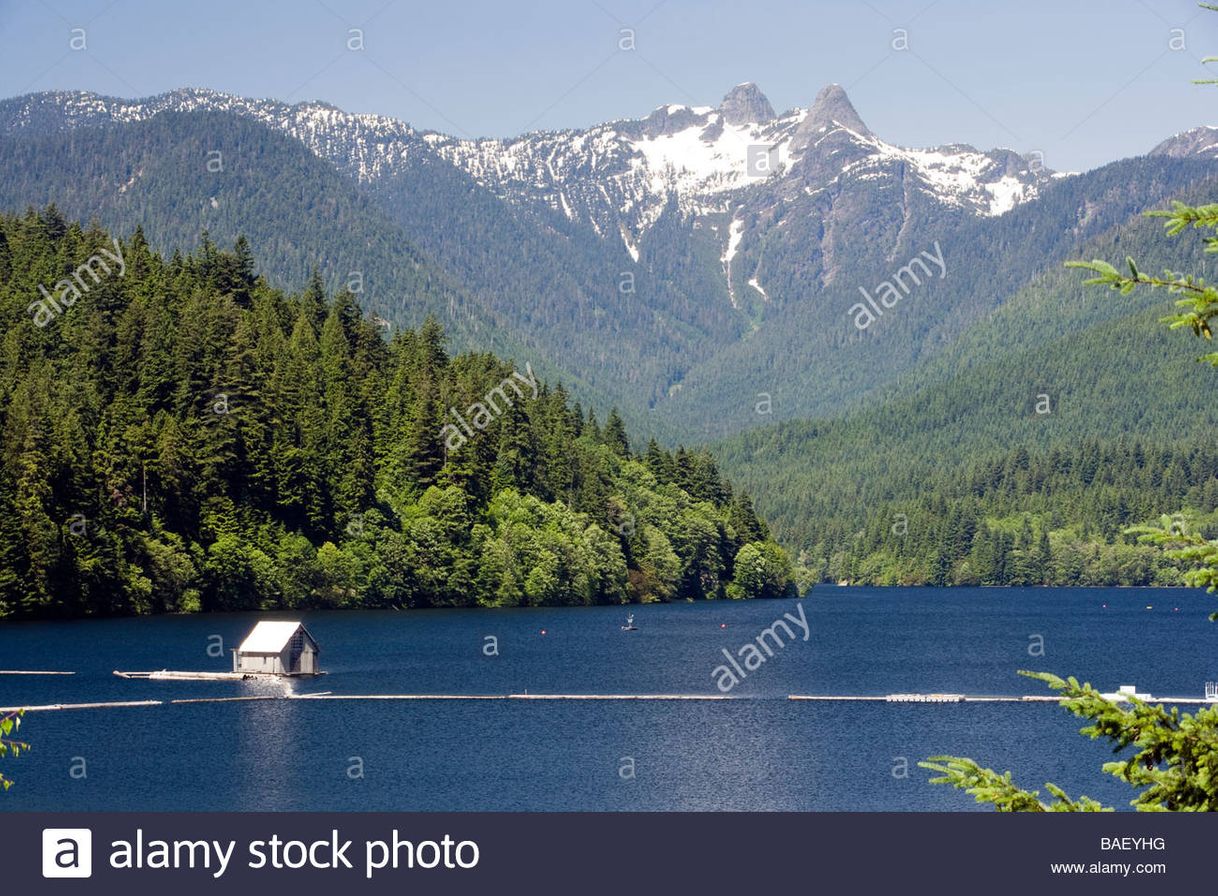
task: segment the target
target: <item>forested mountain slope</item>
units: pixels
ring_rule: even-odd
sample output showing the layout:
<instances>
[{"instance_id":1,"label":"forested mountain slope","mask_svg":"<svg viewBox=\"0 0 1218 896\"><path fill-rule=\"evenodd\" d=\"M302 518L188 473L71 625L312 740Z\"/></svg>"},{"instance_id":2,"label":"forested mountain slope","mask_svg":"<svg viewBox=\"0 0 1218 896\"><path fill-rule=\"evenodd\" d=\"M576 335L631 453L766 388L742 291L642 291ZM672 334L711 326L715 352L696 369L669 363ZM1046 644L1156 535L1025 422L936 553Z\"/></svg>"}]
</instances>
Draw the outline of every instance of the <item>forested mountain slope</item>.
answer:
<instances>
[{"instance_id":1,"label":"forested mountain slope","mask_svg":"<svg viewBox=\"0 0 1218 896\"><path fill-rule=\"evenodd\" d=\"M100 615L212 609L391 606L519 606L782 595L792 590L790 563L754 514L748 497L732 489L705 452L632 451L619 415L610 413L603 425L534 373L484 352L449 355L434 319L385 339L347 291L328 297L317 280L297 294L282 293L254 274L252 247L242 239L231 253L207 243L196 253L166 260L151 250L140 230L125 241L68 222L52 210L0 220L0 605L0 615Z\"/></svg>"},{"instance_id":2,"label":"forested mountain slope","mask_svg":"<svg viewBox=\"0 0 1218 896\"><path fill-rule=\"evenodd\" d=\"M885 399L836 421L782 423L733 438L717 447L726 468L749 486L787 544L809 551L810 561L825 577L866 580L1007 582L1007 573L978 572L971 539L986 519L1015 539L1027 517L1035 537L1052 532L1062 551L1085 552L1089 562L1066 569L1051 563L1035 581L1149 583L1160 570L1145 565L1114 573L1114 550L1129 540L1121 529L1162 513L1189 507L1203 516L1215 511L1217 465L1209 447L1218 417L1196 361L1197 348L1157 322L1171 307L1162 295L1117 296L1086 289L1078 272L1059 267L1049 270L986 317L953 347L890 390ZM1198 238L1186 234L1168 241L1158 222L1139 216L1079 247L1080 257L1118 258L1132 253L1147 270L1179 267L1182 260L1208 274ZM1188 198L1209 196L1218 183L1201 184ZM970 520L968 537L959 536L960 519ZM1154 553L1147 547L1140 559L1151 564ZM953 548L942 548L950 528Z\"/></svg>"}]
</instances>

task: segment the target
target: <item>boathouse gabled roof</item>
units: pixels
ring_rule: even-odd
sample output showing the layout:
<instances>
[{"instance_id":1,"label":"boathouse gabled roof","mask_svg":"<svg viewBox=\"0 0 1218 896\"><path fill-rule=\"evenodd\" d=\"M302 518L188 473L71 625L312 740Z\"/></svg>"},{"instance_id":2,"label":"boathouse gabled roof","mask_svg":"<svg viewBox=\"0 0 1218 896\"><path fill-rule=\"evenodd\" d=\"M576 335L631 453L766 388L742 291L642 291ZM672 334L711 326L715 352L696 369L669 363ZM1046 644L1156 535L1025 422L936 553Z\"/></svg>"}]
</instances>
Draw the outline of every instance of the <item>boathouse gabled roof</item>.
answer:
<instances>
[{"instance_id":1,"label":"boathouse gabled roof","mask_svg":"<svg viewBox=\"0 0 1218 896\"><path fill-rule=\"evenodd\" d=\"M285 647L298 629L305 629L300 621L259 621L237 649L239 654L279 654ZM306 636L315 643L314 639L304 630Z\"/></svg>"}]
</instances>

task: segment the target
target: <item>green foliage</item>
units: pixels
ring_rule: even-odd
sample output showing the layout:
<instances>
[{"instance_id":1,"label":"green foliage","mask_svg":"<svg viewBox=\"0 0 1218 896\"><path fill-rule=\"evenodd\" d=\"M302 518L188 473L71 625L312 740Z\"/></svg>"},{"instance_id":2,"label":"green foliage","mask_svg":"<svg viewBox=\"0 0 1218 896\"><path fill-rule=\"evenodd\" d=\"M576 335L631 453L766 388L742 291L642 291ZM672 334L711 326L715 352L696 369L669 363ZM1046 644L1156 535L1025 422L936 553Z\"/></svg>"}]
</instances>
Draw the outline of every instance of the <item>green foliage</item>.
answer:
<instances>
[{"instance_id":1,"label":"green foliage","mask_svg":"<svg viewBox=\"0 0 1218 896\"><path fill-rule=\"evenodd\" d=\"M18 710L0 715L0 757L7 755L18 757L23 750L29 750L29 745L10 736L19 728L23 710ZM13 783L10 779L0 773L0 790L8 790Z\"/></svg>"},{"instance_id":2,"label":"green foliage","mask_svg":"<svg viewBox=\"0 0 1218 896\"><path fill-rule=\"evenodd\" d=\"M52 134L0 135L0 153L9 163L0 182L0 209L17 210L32 202L54 200L67 216L99 221L116 233L143 227L155 248L167 253L179 248L207 247L210 238L230 244L248 233L249 241L228 259L220 286L243 302L242 275L251 273L255 254L267 276L277 283L303 288L317 268L330 288L352 282L356 271L366 310L401 324L420 324L427 313L443 314L450 303L464 303L458 287L441 277L371 199L327 162L316 157L296 141L249 119L223 112L167 112L121 127L82 128L69 141ZM222 171L208 170L208 160L222 160ZM400 303L401 295L412 295L413 303Z\"/></svg>"},{"instance_id":3,"label":"green foliage","mask_svg":"<svg viewBox=\"0 0 1218 896\"><path fill-rule=\"evenodd\" d=\"M1218 592L1218 540L1208 538L1196 529L1194 520L1184 513L1160 516L1158 522L1130 528L1129 533L1138 535L1142 541L1164 548L1166 556L1183 567L1183 582L1193 587L1204 587L1211 593ZM1218 621L1218 610L1210 615L1210 621Z\"/></svg>"},{"instance_id":4,"label":"green foliage","mask_svg":"<svg viewBox=\"0 0 1218 896\"><path fill-rule=\"evenodd\" d=\"M796 596L797 590L790 561L783 550L775 544L763 542L749 542L739 549L734 561L735 571L733 579L727 590L728 596L734 599L763 597L772 598Z\"/></svg>"},{"instance_id":5,"label":"green foliage","mask_svg":"<svg viewBox=\"0 0 1218 896\"><path fill-rule=\"evenodd\" d=\"M0 220L5 265L0 290L0 616L71 616L279 608L574 605L723 597L736 576L735 559L746 544L756 544L766 558L767 580L743 596L772 596L789 588L791 567L744 495L735 492L706 451L650 449L636 458L616 411L602 428L557 386L504 392L514 367L488 353L449 354L435 319L386 339L345 290L328 299L317 276L295 297L273 289L251 269L256 243L240 241L230 254L205 241L198 253L165 260L152 252L139 231L122 247L128 270L102 281L44 328L35 327L29 308L41 284L53 284L110 241L106 233L69 224L53 209ZM443 435L454 415L497 390L506 405L456 445Z\"/></svg>"},{"instance_id":6,"label":"green foliage","mask_svg":"<svg viewBox=\"0 0 1218 896\"><path fill-rule=\"evenodd\" d=\"M1000 773L980 766L971 759L951 756L937 756L918 764L924 768L939 773L940 777L930 779L933 784L949 784L973 795L978 803L992 804L998 812L1083 812L1112 811L1086 796L1074 801L1059 788L1052 784L1044 785L1055 801L1047 803L1041 801L1039 791L1024 790L1014 783L1010 772Z\"/></svg>"},{"instance_id":7,"label":"green foliage","mask_svg":"<svg viewBox=\"0 0 1218 896\"><path fill-rule=\"evenodd\" d=\"M1160 278L1140 272L1132 256L1125 260L1130 274L1125 274L1104 260L1085 262L1069 262L1066 266L1092 271L1096 276L1083 282L1088 285L1105 285L1126 296L1139 286L1165 290L1171 294L1184 295L1175 304L1181 311L1162 319L1172 329L1188 328L1197 336L1212 340L1211 321L1218 316L1218 289L1200 277L1167 271ZM1166 218L1165 231L1170 236L1175 236L1190 228L1218 232L1218 204L1194 206L1176 200L1170 210L1147 212L1148 217ZM1204 241L1206 253L1218 253L1218 236L1208 236ZM1204 356L1200 359L1218 367L1218 351Z\"/></svg>"},{"instance_id":8,"label":"green foliage","mask_svg":"<svg viewBox=\"0 0 1218 896\"><path fill-rule=\"evenodd\" d=\"M779 496L765 480L756 485L765 504L782 501L774 527L783 540L799 545L803 566L813 579L884 585L1160 585L1185 583L1177 562L1127 528L1153 517L1163 506L1186 507L1199 534L1218 536L1218 453L1208 437L1196 436L1169 444L1128 438L1079 440L1075 444L1043 450L1012 448L920 473L913 482L877 474L874 480L859 482L856 500L847 499L850 470L812 472L802 469L781 474L789 491L820 480L827 488L803 497L810 520L794 520L795 502L791 495ZM739 462L728 450L734 468Z\"/></svg>"},{"instance_id":9,"label":"green foliage","mask_svg":"<svg viewBox=\"0 0 1218 896\"><path fill-rule=\"evenodd\" d=\"M1132 698L1126 706L1106 698L1090 685L1046 673L1020 672L1027 677L1043 681L1062 696L1062 705L1075 715L1093 722L1081 732L1093 739L1107 739L1116 753L1125 753L1124 758L1105 763L1103 770L1139 790L1131 804L1139 811L1218 811L1218 707L1207 707L1192 715ZM1001 775L966 758L940 756L919 764L941 775L931 783L949 784L973 794L978 802L993 804L998 811L1099 811L1103 807L1085 796L1073 802L1055 785L1045 785L1057 801L1049 806L1037 800L1038 792L1021 790L1012 781L1010 772Z\"/></svg>"}]
</instances>

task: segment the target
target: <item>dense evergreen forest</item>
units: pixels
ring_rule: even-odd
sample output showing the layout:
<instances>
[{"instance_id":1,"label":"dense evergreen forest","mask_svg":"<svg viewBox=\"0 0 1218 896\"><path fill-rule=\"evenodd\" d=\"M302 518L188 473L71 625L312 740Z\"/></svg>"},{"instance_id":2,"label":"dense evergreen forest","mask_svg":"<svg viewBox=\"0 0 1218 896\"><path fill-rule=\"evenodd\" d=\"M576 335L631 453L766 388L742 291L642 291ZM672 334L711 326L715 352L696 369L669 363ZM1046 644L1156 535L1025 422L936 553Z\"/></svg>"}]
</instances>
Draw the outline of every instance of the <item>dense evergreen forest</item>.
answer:
<instances>
[{"instance_id":1,"label":"dense evergreen forest","mask_svg":"<svg viewBox=\"0 0 1218 896\"><path fill-rule=\"evenodd\" d=\"M751 494L779 540L807 563L816 579L872 584L968 584L1139 585L1179 583L1180 574L1163 554L1123 530L1183 510L1205 531L1215 531L1213 516L1218 503L1218 456L1212 447L1218 412L1195 362L1199 348L1159 322L1171 307L1162 294L1109 295L1085 286L1078 272L1054 264L984 317L962 337L876 401L834 418L783 422L741 434L714 446L723 470ZM1141 217L1088 241L1077 253L1082 258L1118 258L1130 253L1155 271L1187 261L1213 280L1199 232L1166 237L1160 221Z\"/></svg>"},{"instance_id":2,"label":"dense evergreen forest","mask_svg":"<svg viewBox=\"0 0 1218 896\"><path fill-rule=\"evenodd\" d=\"M1162 512L1183 510L1200 533L1212 538L1218 529L1218 451L1210 440L1198 439L1173 445L1148 446L1132 438L1109 443L1093 440L1033 454L1022 447L930 475L920 482L919 494L831 511L822 505L809 521L803 558L815 578L871 584L990 585L1183 585L1181 568L1156 545L1143 544L1127 529L1156 519Z\"/></svg>"},{"instance_id":3,"label":"dense evergreen forest","mask_svg":"<svg viewBox=\"0 0 1218 896\"><path fill-rule=\"evenodd\" d=\"M791 563L753 511L751 500L728 484L707 452L632 446L616 411L604 419L489 353L450 355L436 321L390 333L364 315L350 292L328 296L317 277L296 296L272 288L255 273L251 246L243 239L226 252L207 241L191 256L158 257L139 230L125 242L69 222L52 208L0 219L0 433L0 616L94 615L307 607L516 606L778 596L795 591ZM72 307L38 298L68 295L58 284L74 277L77 286ZM123 260L83 270L106 251Z\"/></svg>"}]
</instances>

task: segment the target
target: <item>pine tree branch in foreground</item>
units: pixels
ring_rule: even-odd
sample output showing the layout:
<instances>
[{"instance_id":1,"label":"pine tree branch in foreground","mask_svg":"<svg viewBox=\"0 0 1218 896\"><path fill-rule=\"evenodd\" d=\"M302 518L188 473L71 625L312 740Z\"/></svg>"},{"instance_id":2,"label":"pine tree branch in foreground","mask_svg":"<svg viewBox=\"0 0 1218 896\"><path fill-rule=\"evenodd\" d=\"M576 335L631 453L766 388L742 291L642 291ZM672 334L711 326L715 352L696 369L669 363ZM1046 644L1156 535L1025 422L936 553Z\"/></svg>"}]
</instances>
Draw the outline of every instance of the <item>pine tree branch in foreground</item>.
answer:
<instances>
[{"instance_id":1,"label":"pine tree branch in foreground","mask_svg":"<svg viewBox=\"0 0 1218 896\"><path fill-rule=\"evenodd\" d=\"M1213 337L1211 323L1218 315L1218 288L1195 276L1166 271L1162 277L1151 276L1140 271L1132 257L1127 257L1126 262L1130 274L1124 274L1111 264L1102 260L1068 262L1066 266L1090 271L1097 276L1084 281L1085 285L1105 285L1126 296L1139 286L1166 290L1170 293L1185 296L1174 304L1182 310L1161 319L1172 329L1188 328L1197 336L1210 341ZM1171 209L1149 212L1146 216L1164 218L1166 234L1174 237L1189 228L1218 231L1218 204L1191 206L1176 201ZM1218 253L1218 235L1204 239L1206 253ZM1218 351L1198 359L1218 367Z\"/></svg>"},{"instance_id":2,"label":"pine tree branch in foreground","mask_svg":"<svg viewBox=\"0 0 1218 896\"><path fill-rule=\"evenodd\" d=\"M1049 673L1020 671L1021 675L1043 681L1061 694L1063 707L1093 723L1080 731L1093 739L1104 738L1111 742L1115 753L1126 753L1126 757L1104 764L1103 770L1141 791L1130 804L1139 811L1218 811L1218 706L1208 707L1191 715L1131 698L1126 706L1105 698L1089 684L1081 684L1074 678L1063 679ZM1047 804L1039 801L1039 792L1022 790L1013 783L1010 772L1000 774L962 757L937 756L919 765L941 774L930 783L949 784L974 795L979 803L990 803L999 811L1101 811L1106 808L1086 796L1072 801L1057 785L1045 784L1057 802Z\"/></svg>"},{"instance_id":3,"label":"pine tree branch in foreground","mask_svg":"<svg viewBox=\"0 0 1218 896\"><path fill-rule=\"evenodd\" d=\"M942 776L930 779L932 784L950 784L975 796L976 802L992 804L999 812L1042 812L1113 811L1084 796L1077 801L1071 800L1059 787L1046 783L1046 788L1055 798L1055 802L1047 804L1039 800L1039 791L1024 791L1013 782L1011 772L1000 773L988 768L983 768L973 760L964 757L936 756L918 765L929 770L939 772Z\"/></svg>"}]
</instances>

